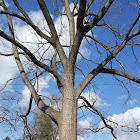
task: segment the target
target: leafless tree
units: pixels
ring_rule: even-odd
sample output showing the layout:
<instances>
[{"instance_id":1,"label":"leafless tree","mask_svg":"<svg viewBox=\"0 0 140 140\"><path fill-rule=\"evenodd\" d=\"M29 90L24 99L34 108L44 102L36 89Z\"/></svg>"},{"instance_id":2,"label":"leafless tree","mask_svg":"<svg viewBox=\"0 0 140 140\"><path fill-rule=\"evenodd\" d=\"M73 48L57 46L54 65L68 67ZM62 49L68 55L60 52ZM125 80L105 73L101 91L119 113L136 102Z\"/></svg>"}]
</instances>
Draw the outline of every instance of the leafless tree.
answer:
<instances>
[{"instance_id":1,"label":"leafless tree","mask_svg":"<svg viewBox=\"0 0 140 140\"><path fill-rule=\"evenodd\" d=\"M140 84L140 79L135 77L128 73L126 69L121 62L116 56L123 51L126 47L131 46L127 49L135 49L135 47L140 45L137 38L140 34L140 31L138 26L140 17L139 11L135 12L138 15L134 15L134 19L127 28L123 31L119 28L119 24L116 18L112 24L108 22L108 18L112 20L112 15L110 15L111 6L113 8L113 3L115 3L115 0L107 0L100 3L93 0L73 0L73 5L72 9L71 9L69 0L53 1L47 1L41 0L33 1L38 4L48 26L46 27L47 33L43 32L31 19L26 11L22 7L17 0L11 1L8 9L4 1L5 0L0 0L0 6L3 8L0 12L1 15L6 15L9 28L9 34L3 29L0 30L0 36L7 41L11 42L12 46L12 52L7 54L8 53L2 52L0 54L7 57L13 55L14 57L21 76L25 84L28 88L31 94L31 99L29 105L29 109L26 115L20 116L23 118L29 114L31 106L32 99L34 100L38 108L47 115L58 125L59 129L59 140L77 140L77 103L78 99L84 100L84 105L78 108L85 107L95 114L100 117L104 124L104 127L98 128L93 132L97 132L105 128L111 129L110 130L115 139L116 137L113 131L113 127L109 124L107 120L98 109L93 106L86 98L81 95L85 88L91 83L93 79L101 74L103 75L105 73L119 76ZM48 72L55 77L57 84L58 88L62 95L62 107L59 111L55 109L47 104L45 104L41 97L38 93L31 81L33 81L42 74ZM22 20L26 24L28 25L35 31L36 35L46 41L45 43L40 42L38 38L36 45L41 44L44 46L44 44L48 44L53 47L54 53L51 59L45 59L43 54L49 50L44 48L44 53L38 57L37 56L38 51L33 52L26 46L32 42L26 42L18 40L18 36L16 36L12 20L12 17ZM70 43L65 45L60 41L61 33L58 33L54 24L54 21L51 15L52 13L53 8L54 15L59 16L57 15L68 18L69 33L69 37ZM91 47L93 46L97 49L98 55L97 57L102 55L103 52L104 54L101 60L87 58L79 52L82 42L85 38ZM103 27L110 32L113 39L107 43L101 40L98 40L94 35L94 30ZM31 80L26 71L23 63L21 59L23 56L27 58L27 61L35 66L37 70L40 69L41 71L39 74L34 71L36 77ZM78 55L80 55L86 64L89 69L89 73L85 72L78 64ZM82 72L83 79L80 84L76 83L76 71ZM14 6L19 10L14 10L17 12L12 12L10 7L14 2ZM60 10L59 5L64 6L64 11ZM68 55L66 55L65 48L69 48ZM92 58L96 57L93 51L92 53ZM94 11L97 5L99 6L97 11ZM115 68L116 64L119 65L119 69ZM112 27L115 22L116 22L116 26ZM138 61L138 58L134 55L136 60ZM49 4L53 7L51 10ZM24 1L23 3L29 3ZM136 5L140 5L137 2ZM8 81L7 82L3 88L5 87Z\"/></svg>"}]
</instances>

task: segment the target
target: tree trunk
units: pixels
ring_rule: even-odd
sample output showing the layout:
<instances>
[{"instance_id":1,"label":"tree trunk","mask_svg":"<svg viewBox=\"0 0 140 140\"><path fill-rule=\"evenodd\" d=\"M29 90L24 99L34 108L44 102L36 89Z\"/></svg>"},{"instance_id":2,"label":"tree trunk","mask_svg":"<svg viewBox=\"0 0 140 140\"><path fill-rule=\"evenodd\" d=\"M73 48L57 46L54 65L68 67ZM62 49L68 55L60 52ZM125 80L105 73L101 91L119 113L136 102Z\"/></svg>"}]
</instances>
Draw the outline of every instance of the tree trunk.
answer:
<instances>
[{"instance_id":1,"label":"tree trunk","mask_svg":"<svg viewBox=\"0 0 140 140\"><path fill-rule=\"evenodd\" d=\"M59 140L77 140L77 99L75 99L75 97L74 90L69 88L70 89L65 89L65 91L63 99L62 109L60 117L59 132Z\"/></svg>"}]
</instances>

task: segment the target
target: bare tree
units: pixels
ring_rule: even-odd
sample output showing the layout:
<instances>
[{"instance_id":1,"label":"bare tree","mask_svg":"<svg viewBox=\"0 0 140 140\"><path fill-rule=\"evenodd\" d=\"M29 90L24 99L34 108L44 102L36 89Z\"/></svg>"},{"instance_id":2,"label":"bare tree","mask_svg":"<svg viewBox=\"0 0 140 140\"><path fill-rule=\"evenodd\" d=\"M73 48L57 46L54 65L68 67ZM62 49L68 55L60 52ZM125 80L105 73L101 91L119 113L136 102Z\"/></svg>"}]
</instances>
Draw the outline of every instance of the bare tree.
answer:
<instances>
[{"instance_id":1,"label":"bare tree","mask_svg":"<svg viewBox=\"0 0 140 140\"><path fill-rule=\"evenodd\" d=\"M81 95L83 91L92 81L96 77L100 74L105 73L119 76L127 79L140 84L140 79L135 77L128 73L126 69L120 61L116 57L124 48L129 46L133 49L138 45L140 45L137 41L137 37L140 33L139 27L137 26L140 18L140 14L137 10L137 18L134 14L134 19L127 28L123 31L118 27L119 23L115 19L116 25L112 26L114 25L108 23L109 17L112 21L112 15L109 15L111 7L116 0L109 0L103 1L101 5L95 13L94 9L94 5L97 6L98 2L91 0L73 0L73 7L71 8L68 0L54 1L47 1L41 0L33 1L38 4L47 24L46 28L47 32L43 32L31 19L26 11L22 7L17 0L10 1L9 9L13 2L15 7L18 9L13 12L9 10L8 9L4 1L5 0L1 0L0 5L3 9L0 12L1 15L6 15L9 28L9 34L4 31L6 30L0 30L0 36L4 39L12 43L12 52L7 54L8 53L2 52L0 54L7 57L13 55L14 57L21 76L25 84L28 88L31 94L31 99L29 105L29 109L26 115L20 117L25 117L29 114L31 106L32 99L34 100L38 108L47 115L58 125L59 129L59 140L77 140L77 103L78 99L82 99L86 103L82 106L78 108L85 107L100 117L104 124L103 128L98 128L93 132L97 132L105 128L111 129L110 130L115 139L116 138L112 127L98 109L93 106L86 98ZM44 53L40 54L39 59L37 56L38 52L33 52L27 47L27 43L32 44L31 42L26 42L19 40L17 35L16 37L15 31L13 26L12 17L22 20L26 24L28 25L35 31L36 35L46 41L44 44L48 44L53 47L54 53L51 59L45 59L43 54L49 49L44 49ZM52 74L55 78L57 83L58 88L62 95L62 107L59 111L55 109L47 104L45 104L41 97L38 93L31 81L33 81L45 72ZM69 38L70 42L65 46L61 41L61 33L58 33L51 15L53 10L55 16L59 15L68 19L69 33ZM85 38L89 44L97 49L99 56L101 56L104 52L104 56L102 60L93 59L89 59L83 56L79 51L81 47L82 42ZM106 28L104 30L109 30L109 34L111 34L113 39L107 43L101 40L98 40L94 35L94 30L102 27ZM27 61L32 64L36 67L35 78L31 79L26 71L23 63L21 59L22 56L26 57ZM89 73L85 72L84 69L80 68L78 64L78 55L80 55L87 65L89 69ZM80 71L83 75L83 79L80 83L76 83L76 71ZM64 11L60 10L59 4L64 6ZM66 55L65 47L69 48L68 55ZM43 46L43 42L38 41L35 45L42 44ZM119 65L119 69L115 68L116 64ZM41 71L38 75L38 69L41 69ZM94 51L91 55L95 56ZM134 55L137 61L139 59ZM49 6L50 5L54 8L50 8Z\"/></svg>"}]
</instances>

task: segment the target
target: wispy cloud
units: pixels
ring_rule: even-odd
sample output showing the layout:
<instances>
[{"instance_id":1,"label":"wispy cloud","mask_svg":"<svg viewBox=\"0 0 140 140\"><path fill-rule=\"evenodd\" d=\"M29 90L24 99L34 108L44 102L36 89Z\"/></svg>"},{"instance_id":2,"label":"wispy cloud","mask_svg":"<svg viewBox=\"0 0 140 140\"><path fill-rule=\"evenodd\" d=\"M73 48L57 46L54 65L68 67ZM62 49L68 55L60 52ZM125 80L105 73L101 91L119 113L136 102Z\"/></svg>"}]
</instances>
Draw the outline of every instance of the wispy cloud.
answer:
<instances>
[{"instance_id":1,"label":"wispy cloud","mask_svg":"<svg viewBox=\"0 0 140 140\"><path fill-rule=\"evenodd\" d=\"M105 101L102 100L99 96L100 95L95 94L93 90L86 92L81 95L86 98L88 102L89 101L91 104L92 105L93 105L97 107L98 107L101 106L99 107L104 106L108 106L107 102L106 104ZM83 104L83 100L81 99L79 99L78 102L78 106L81 106Z\"/></svg>"},{"instance_id":2,"label":"wispy cloud","mask_svg":"<svg viewBox=\"0 0 140 140\"><path fill-rule=\"evenodd\" d=\"M121 114L115 114L111 116L110 115L107 119L110 121L107 121L109 125L110 124L114 129L114 132L118 138L120 140L136 140L140 139L140 137L139 133L135 133L136 131L140 132L139 130L139 126L138 126L140 123L140 108L138 107L136 107L132 109L129 109L125 112ZM105 133L110 133L110 130L106 129L102 130L101 133L107 134ZM99 127L103 127L104 125L102 121L99 126ZM116 123L113 123L114 122Z\"/></svg>"}]
</instances>

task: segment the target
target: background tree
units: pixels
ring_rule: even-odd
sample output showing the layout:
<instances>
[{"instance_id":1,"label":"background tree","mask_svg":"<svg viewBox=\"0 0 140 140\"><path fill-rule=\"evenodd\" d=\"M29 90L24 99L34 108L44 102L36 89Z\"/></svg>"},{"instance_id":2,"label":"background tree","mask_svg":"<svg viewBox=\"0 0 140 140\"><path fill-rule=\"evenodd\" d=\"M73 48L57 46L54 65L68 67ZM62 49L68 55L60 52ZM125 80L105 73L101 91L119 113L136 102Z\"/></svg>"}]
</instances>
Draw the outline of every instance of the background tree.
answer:
<instances>
[{"instance_id":1,"label":"background tree","mask_svg":"<svg viewBox=\"0 0 140 140\"><path fill-rule=\"evenodd\" d=\"M6 15L8 26L4 21L4 25L0 32L0 36L11 43L13 45L8 44L8 48L10 48L10 53L5 51L0 53L3 56L14 56L20 75L31 94L31 97L29 105L29 109L26 115L21 115L21 119L25 120L30 111L33 99L39 109L51 118L59 128L59 140L77 140L77 108L86 108L99 117L103 124L93 126L91 129L94 133L107 128L109 129L114 138L116 138L112 123L118 126L119 124L107 119L99 109L95 105L96 101L95 99L91 102L82 95L87 86L91 89L95 89L93 82L98 77L102 76L106 77L106 74L112 74L127 90L127 87L124 83L124 78L140 84L140 79L138 78L138 74L133 75L129 67L135 60L139 63L139 58L135 51L139 45L139 39L138 37L140 33L139 26L139 20L140 16L139 9L139 2L136 0L134 4L135 8L134 16L124 29L120 23L124 19L117 20L117 15L115 7L114 7L117 2L114 0L99 1L89 0L70 1L66 0L56 1L49 1L39 0L33 2L36 8L41 10L43 17L41 23L36 23L43 25L41 27L35 23L35 19L33 20L25 7L26 2L21 2L16 0L10 1L10 4L8 8L3 0L1 0L0 4L2 8L0 12L1 15ZM48 100L49 97L40 96L38 86L39 82L38 78L44 74L49 73L55 77L58 89L62 96L62 105L59 109L52 105ZM27 41L18 37L16 30L14 29L16 20L14 21L15 18L22 21L30 27L31 32L26 38L30 37L31 33L35 34L37 41ZM83 43L86 39L89 44L91 52L91 57L85 56L80 52L81 47L88 45ZM133 55L131 59L129 58L132 62L125 63L124 59L121 59L124 55L130 51ZM56 29L54 22L58 16L65 19L58 21L60 28ZM48 52L51 47L53 54L49 58L44 55ZM78 101L83 100L83 104L77 107ZM18 8L13 12L11 6ZM108 33L105 37L103 30L104 30ZM66 30L68 32L63 39ZM137 129L140 125L136 123ZM7 85L8 80L2 89ZM65 25L62 21L67 21ZM55 16L54 20L51 14ZM9 34L6 32L9 28ZM73 5L69 5L71 1ZM125 6L129 3L125 2ZM137 131L131 129L129 131ZM82 59L79 61L79 56ZM97 33L98 38L95 37ZM63 5L63 10L61 10Z\"/></svg>"},{"instance_id":2,"label":"background tree","mask_svg":"<svg viewBox=\"0 0 140 140\"><path fill-rule=\"evenodd\" d=\"M44 140L42 139L46 140L44 139L53 140L51 139L55 140L56 140L56 139L58 135L58 130L56 125L55 127L55 123L54 125L52 121L51 123L51 119L49 117L42 113L38 114L36 113L34 117L34 122L32 128L33 126L33 130L35 130L34 135L37 136L37 139L40 139Z\"/></svg>"},{"instance_id":3,"label":"background tree","mask_svg":"<svg viewBox=\"0 0 140 140\"><path fill-rule=\"evenodd\" d=\"M50 118L43 113L41 112L35 112L34 115L33 119L29 122L29 127L31 135L33 140L39 139L40 140L56 140L58 136L58 129L56 125L52 122ZM28 139L31 137L27 136L29 135L25 133L22 137L24 138L22 139Z\"/></svg>"},{"instance_id":4,"label":"background tree","mask_svg":"<svg viewBox=\"0 0 140 140\"><path fill-rule=\"evenodd\" d=\"M4 139L2 140L10 140L10 138L8 136Z\"/></svg>"}]
</instances>

